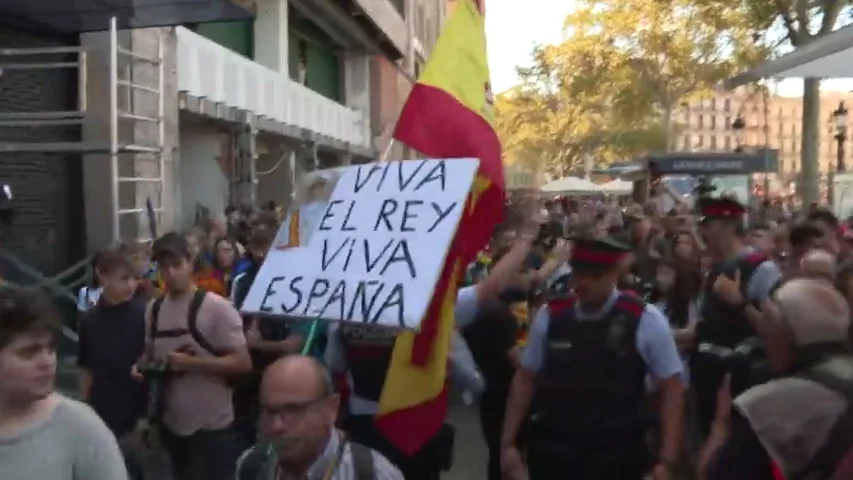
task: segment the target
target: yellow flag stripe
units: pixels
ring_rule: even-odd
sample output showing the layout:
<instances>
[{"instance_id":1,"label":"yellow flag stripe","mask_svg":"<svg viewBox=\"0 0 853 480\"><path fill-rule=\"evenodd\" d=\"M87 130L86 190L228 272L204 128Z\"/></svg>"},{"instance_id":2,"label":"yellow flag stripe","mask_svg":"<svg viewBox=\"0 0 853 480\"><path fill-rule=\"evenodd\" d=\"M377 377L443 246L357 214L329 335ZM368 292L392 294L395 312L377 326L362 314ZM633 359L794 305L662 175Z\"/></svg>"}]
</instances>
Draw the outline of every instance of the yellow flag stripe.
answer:
<instances>
[{"instance_id":1,"label":"yellow flag stripe","mask_svg":"<svg viewBox=\"0 0 853 480\"><path fill-rule=\"evenodd\" d=\"M491 101L490 76L486 54L485 19L472 0L462 0L450 16L432 51L431 58L418 81L423 84L438 88L450 94L469 109L484 117L488 122L493 123Z\"/></svg>"},{"instance_id":2,"label":"yellow flag stripe","mask_svg":"<svg viewBox=\"0 0 853 480\"><path fill-rule=\"evenodd\" d=\"M405 372L400 372L400 376L393 381L386 380L379 403L380 409L378 413L383 414L412 407L438 396L445 387L447 375L447 365L452 335L454 330L454 310L456 302L456 290L459 268L459 264L457 260L454 265L452 276L443 297L439 327L433 346L433 353L425 366L416 366L411 364L410 357L416 333L409 331L403 332L396 341L391 360L391 365L399 363L405 366Z\"/></svg>"}]
</instances>

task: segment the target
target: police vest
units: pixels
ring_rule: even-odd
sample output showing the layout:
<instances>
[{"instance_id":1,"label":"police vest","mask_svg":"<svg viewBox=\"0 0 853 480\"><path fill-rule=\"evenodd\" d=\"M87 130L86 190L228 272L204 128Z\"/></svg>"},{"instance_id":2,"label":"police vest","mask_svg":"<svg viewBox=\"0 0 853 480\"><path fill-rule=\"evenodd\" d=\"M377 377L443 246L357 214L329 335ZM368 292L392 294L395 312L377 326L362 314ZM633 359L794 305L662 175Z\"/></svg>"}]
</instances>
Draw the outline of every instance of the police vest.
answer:
<instances>
[{"instance_id":1,"label":"police vest","mask_svg":"<svg viewBox=\"0 0 853 480\"><path fill-rule=\"evenodd\" d=\"M696 336L698 343L707 343L724 347L733 348L745 340L757 334L743 312L738 307L730 305L718 297L713 291L714 282L721 274L733 278L736 272L740 270L741 286L745 296L745 289L750 279L759 266L767 260L767 256L761 253L755 253L744 256L740 256L718 263L711 268L706 278L702 298L701 316L703 320L697 324Z\"/></svg>"},{"instance_id":2,"label":"police vest","mask_svg":"<svg viewBox=\"0 0 853 480\"><path fill-rule=\"evenodd\" d=\"M379 400L390 363L397 332L391 329L374 326L342 323L339 327L339 333L353 386L352 392L363 399L375 401Z\"/></svg>"},{"instance_id":3,"label":"police vest","mask_svg":"<svg viewBox=\"0 0 853 480\"><path fill-rule=\"evenodd\" d=\"M777 379L754 387L739 395L734 401L734 406L747 421L774 463L787 480L849 480L853 466L853 402L853 356L837 356L807 370L801 374Z\"/></svg>"},{"instance_id":4,"label":"police vest","mask_svg":"<svg viewBox=\"0 0 853 480\"><path fill-rule=\"evenodd\" d=\"M555 433L565 442L581 442L586 445L611 446L629 441L642 441L647 425L644 408L646 395L645 389L646 365L636 348L636 335L640 319L645 309L645 302L633 295L621 292L614 305L602 320L577 320L575 312L576 297L572 295L565 299L549 302L548 306L550 319L543 367L537 378L535 405L542 424Z\"/></svg>"}]
</instances>

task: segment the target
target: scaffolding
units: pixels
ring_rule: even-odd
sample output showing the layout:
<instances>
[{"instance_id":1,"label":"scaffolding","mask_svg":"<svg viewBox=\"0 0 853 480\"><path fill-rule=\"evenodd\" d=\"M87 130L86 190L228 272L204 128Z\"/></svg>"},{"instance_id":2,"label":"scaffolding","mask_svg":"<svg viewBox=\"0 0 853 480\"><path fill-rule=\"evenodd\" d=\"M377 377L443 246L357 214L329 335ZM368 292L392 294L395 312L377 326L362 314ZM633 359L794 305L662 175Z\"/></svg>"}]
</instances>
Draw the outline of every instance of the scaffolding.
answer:
<instances>
[{"instance_id":1,"label":"scaffolding","mask_svg":"<svg viewBox=\"0 0 853 480\"><path fill-rule=\"evenodd\" d=\"M92 52L81 46L0 49L0 75L19 70L76 70L78 79L77 109L72 111L0 112L0 128L77 126L81 128L81 141L74 142L0 142L0 154L27 153L108 154L110 168L112 240L149 240L151 236L141 233L155 228L141 228L150 217L159 218L164 210L165 181L164 68L164 45L162 33L158 35L155 56L146 56L120 45L116 20L113 16L109 24L108 66L109 70L108 103L108 141L84 141L82 131L89 109L87 70ZM138 142L138 124L145 124L154 129L153 142ZM52 57L57 55L77 58L68 61L18 62L14 60ZM124 121L132 124L130 142L121 141L120 131ZM144 161L157 166L144 173L139 166ZM153 69L148 75L137 75L140 65ZM141 99L139 94L157 98L154 102ZM139 110L153 106L154 114ZM148 76L149 82L137 80Z\"/></svg>"}]
</instances>

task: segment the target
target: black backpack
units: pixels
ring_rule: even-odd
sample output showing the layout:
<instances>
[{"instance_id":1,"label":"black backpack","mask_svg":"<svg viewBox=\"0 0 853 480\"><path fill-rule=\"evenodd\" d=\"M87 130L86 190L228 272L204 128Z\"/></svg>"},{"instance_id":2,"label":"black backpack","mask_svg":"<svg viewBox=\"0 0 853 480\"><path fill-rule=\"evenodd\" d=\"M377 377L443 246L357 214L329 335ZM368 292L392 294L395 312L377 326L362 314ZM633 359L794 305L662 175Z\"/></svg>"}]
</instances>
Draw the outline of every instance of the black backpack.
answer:
<instances>
[{"instance_id":1,"label":"black backpack","mask_svg":"<svg viewBox=\"0 0 853 480\"><path fill-rule=\"evenodd\" d=\"M207 294L204 289L198 288L190 302L187 321L187 329L158 330L158 324L159 312L165 297L161 296L155 299L152 305L151 312L151 323L149 327L149 335L152 341L156 338L172 337L189 334L199 346L209 353L215 356L223 356L225 353L216 348L202 335L197 326L197 319L200 308Z\"/></svg>"},{"instance_id":2,"label":"black backpack","mask_svg":"<svg viewBox=\"0 0 853 480\"><path fill-rule=\"evenodd\" d=\"M266 480L274 468L275 454L272 448L267 445L257 445L245 452L237 462L236 480ZM356 480L375 480L375 468L372 448L344 439L341 443L341 450L338 456L343 453L343 449L346 445L350 446L356 476Z\"/></svg>"}]
</instances>

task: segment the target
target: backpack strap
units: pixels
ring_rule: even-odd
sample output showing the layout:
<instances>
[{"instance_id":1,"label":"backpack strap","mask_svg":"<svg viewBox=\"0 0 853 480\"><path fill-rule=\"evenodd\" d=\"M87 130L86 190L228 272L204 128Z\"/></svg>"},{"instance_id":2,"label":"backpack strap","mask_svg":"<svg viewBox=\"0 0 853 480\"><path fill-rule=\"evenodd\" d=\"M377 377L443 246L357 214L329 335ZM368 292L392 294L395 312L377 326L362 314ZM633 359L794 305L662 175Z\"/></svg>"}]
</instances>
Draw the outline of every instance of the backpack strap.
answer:
<instances>
[{"instance_id":1,"label":"backpack strap","mask_svg":"<svg viewBox=\"0 0 853 480\"><path fill-rule=\"evenodd\" d=\"M349 442L355 473L355 480L373 480L375 477L375 469L373 453L372 449L359 443Z\"/></svg>"},{"instance_id":2,"label":"backpack strap","mask_svg":"<svg viewBox=\"0 0 853 480\"><path fill-rule=\"evenodd\" d=\"M637 320L639 320L646 308L646 302L637 294L631 291L621 291L616 301L613 308L620 312L627 313Z\"/></svg>"},{"instance_id":3,"label":"backpack strap","mask_svg":"<svg viewBox=\"0 0 853 480\"><path fill-rule=\"evenodd\" d=\"M236 463L236 480L264 480L273 476L268 472L275 469L275 462L271 461L275 456L271 447L263 444L254 446L244 452L238 459Z\"/></svg>"},{"instance_id":4,"label":"backpack strap","mask_svg":"<svg viewBox=\"0 0 853 480\"><path fill-rule=\"evenodd\" d=\"M165 297L163 296L159 296L153 300L150 313L149 336L149 341L147 345L147 349L146 354L149 358L153 358L153 348L155 339L158 335L158 323L160 310Z\"/></svg>"},{"instance_id":5,"label":"backpack strap","mask_svg":"<svg viewBox=\"0 0 853 480\"><path fill-rule=\"evenodd\" d=\"M201 288L197 288L190 302L187 319L189 332L195 342L202 348L209 353L215 356L224 356L225 354L210 343L199 330L197 324L198 314L208 292Z\"/></svg>"},{"instance_id":6,"label":"backpack strap","mask_svg":"<svg viewBox=\"0 0 853 480\"><path fill-rule=\"evenodd\" d=\"M853 454L853 384L823 370L810 369L797 376L820 384L845 396L847 400L847 409L836 421L824 443L817 451L804 469L792 476L791 480L822 480L831 478L842 463Z\"/></svg>"},{"instance_id":7,"label":"backpack strap","mask_svg":"<svg viewBox=\"0 0 853 480\"><path fill-rule=\"evenodd\" d=\"M746 295L746 289L752 276L761 265L770 259L769 256L761 252L754 252L740 258L737 264L737 271L739 271L741 276L741 289L743 294Z\"/></svg>"}]
</instances>

